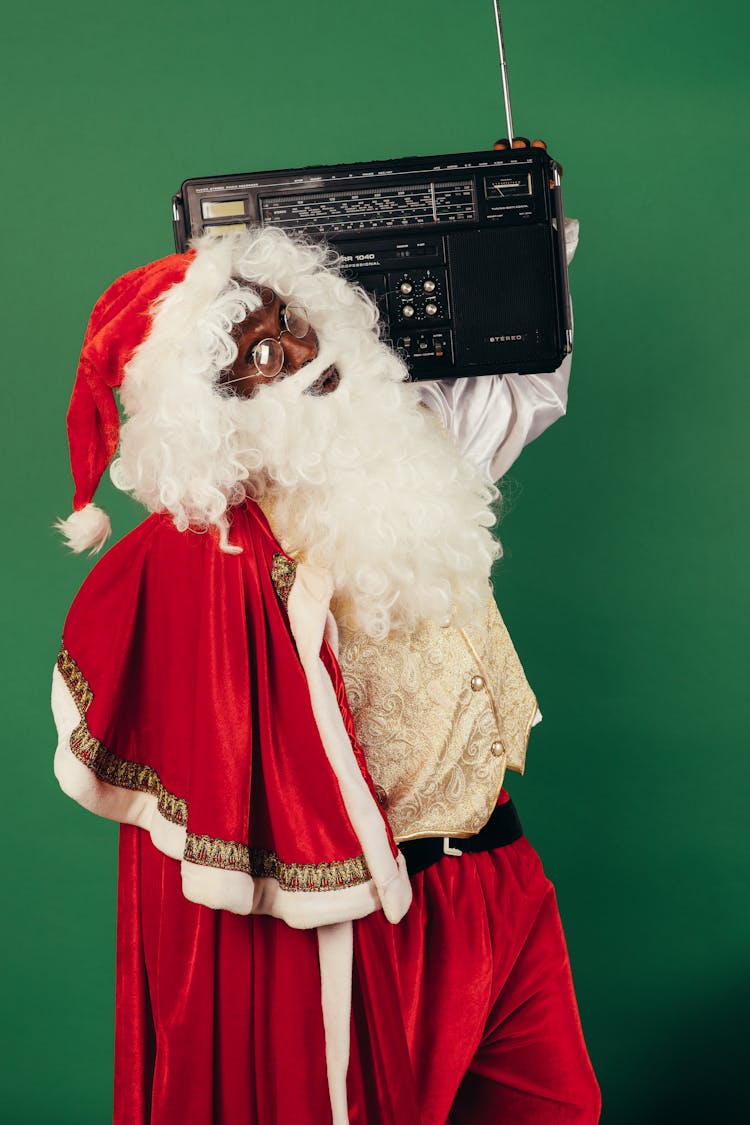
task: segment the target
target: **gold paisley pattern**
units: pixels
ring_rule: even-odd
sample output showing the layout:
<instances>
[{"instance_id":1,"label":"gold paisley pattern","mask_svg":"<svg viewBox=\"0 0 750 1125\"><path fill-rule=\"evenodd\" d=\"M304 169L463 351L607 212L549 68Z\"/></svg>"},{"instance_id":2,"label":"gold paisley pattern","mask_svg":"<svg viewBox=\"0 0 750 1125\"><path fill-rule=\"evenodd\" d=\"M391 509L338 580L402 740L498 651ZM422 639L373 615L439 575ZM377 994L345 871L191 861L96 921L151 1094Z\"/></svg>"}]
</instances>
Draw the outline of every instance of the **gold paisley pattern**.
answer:
<instances>
[{"instance_id":1,"label":"gold paisley pattern","mask_svg":"<svg viewBox=\"0 0 750 1125\"><path fill-rule=\"evenodd\" d=\"M376 643L362 633L340 628L339 659L360 742L376 787L386 795L388 818L397 841L430 836L468 837L484 826L496 803L506 767L522 772L528 738L538 705L494 601L490 600L469 628L460 629L423 622L410 636L395 635ZM485 681L480 690L471 685L478 675Z\"/></svg>"},{"instance_id":2,"label":"gold paisley pattern","mask_svg":"<svg viewBox=\"0 0 750 1125\"><path fill-rule=\"evenodd\" d=\"M271 577L275 588L281 602L286 606L296 575L297 563L293 560L280 553L274 553Z\"/></svg>"},{"instance_id":3,"label":"gold paisley pattern","mask_svg":"<svg viewBox=\"0 0 750 1125\"><path fill-rule=\"evenodd\" d=\"M85 716L88 708L93 700L93 693L88 683L70 654L62 647L56 663L81 716L81 721L71 734L69 742L71 752L103 782L125 789L147 793L156 797L159 811L164 818L184 828L187 823L187 802L165 788L155 770L149 766L120 758L93 736L88 727Z\"/></svg>"}]
</instances>

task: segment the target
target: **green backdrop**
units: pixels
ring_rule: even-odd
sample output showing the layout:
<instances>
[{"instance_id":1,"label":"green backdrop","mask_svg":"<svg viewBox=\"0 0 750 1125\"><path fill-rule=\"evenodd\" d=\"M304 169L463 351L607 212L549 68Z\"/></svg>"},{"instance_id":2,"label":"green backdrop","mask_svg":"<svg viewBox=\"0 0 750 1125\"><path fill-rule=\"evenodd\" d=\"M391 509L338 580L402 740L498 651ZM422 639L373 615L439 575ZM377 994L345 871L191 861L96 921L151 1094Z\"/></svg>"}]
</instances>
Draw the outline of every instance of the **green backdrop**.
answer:
<instances>
[{"instance_id":1,"label":"green backdrop","mask_svg":"<svg viewBox=\"0 0 750 1125\"><path fill-rule=\"evenodd\" d=\"M527 775L511 785L527 830L558 888L587 1040L603 1088L605 1125L748 1121L743 1023L750 996L747 813L750 766L746 683L748 331L746 267L750 168L739 125L748 119L747 8L737 0L592 5L591 0L505 0L505 25L518 131L544 136L564 166L567 212L582 221L581 243L572 274L578 332L568 417L524 453L505 489L512 498L501 532L506 551L497 582L500 601L546 717L532 738ZM86 319L96 297L117 274L171 251L170 195L191 175L482 148L503 131L490 0L260 3L70 0L66 5L20 4L4 17L2 177L4 588L4 863L2 1120L13 1124L98 1125L110 1114L117 831L63 799L52 776L53 731L47 689L65 612L91 561L67 557L48 527L71 503L64 416ZM120 535L139 519L137 508L105 483L100 494Z\"/></svg>"}]
</instances>

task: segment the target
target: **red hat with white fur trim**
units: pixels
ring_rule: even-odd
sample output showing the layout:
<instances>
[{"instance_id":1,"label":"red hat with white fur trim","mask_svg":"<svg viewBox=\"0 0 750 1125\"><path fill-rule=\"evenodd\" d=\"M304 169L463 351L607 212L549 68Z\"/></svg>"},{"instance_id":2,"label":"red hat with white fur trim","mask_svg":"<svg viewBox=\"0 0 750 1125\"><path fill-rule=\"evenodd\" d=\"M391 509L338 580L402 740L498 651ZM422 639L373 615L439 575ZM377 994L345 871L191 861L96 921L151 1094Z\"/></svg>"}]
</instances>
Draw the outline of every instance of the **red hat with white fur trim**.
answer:
<instances>
[{"instance_id":1,"label":"red hat with white fur trim","mask_svg":"<svg viewBox=\"0 0 750 1125\"><path fill-rule=\"evenodd\" d=\"M109 516L92 502L101 477L115 454L119 440L119 415L113 389L121 385L125 370L134 353L151 331L153 303L175 285L183 281L195 252L175 254L138 268L116 280L95 304L84 340L67 417L67 428L72 472L75 488L72 516L55 524L71 550L78 553L87 549L96 554L103 547L111 532Z\"/></svg>"}]
</instances>

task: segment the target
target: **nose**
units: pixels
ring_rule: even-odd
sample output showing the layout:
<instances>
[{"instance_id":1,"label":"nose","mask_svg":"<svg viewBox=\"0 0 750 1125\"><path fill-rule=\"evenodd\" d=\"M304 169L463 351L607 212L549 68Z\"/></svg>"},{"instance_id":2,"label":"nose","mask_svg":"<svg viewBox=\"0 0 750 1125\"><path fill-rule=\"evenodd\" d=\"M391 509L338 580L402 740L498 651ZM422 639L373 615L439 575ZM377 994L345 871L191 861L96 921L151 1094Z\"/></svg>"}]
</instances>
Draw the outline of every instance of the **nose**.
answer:
<instances>
[{"instance_id":1,"label":"nose","mask_svg":"<svg viewBox=\"0 0 750 1125\"><path fill-rule=\"evenodd\" d=\"M319 345L316 333L311 329L303 339L296 338L287 332L282 333L281 340L285 358L285 369L287 374L294 374L317 356Z\"/></svg>"}]
</instances>

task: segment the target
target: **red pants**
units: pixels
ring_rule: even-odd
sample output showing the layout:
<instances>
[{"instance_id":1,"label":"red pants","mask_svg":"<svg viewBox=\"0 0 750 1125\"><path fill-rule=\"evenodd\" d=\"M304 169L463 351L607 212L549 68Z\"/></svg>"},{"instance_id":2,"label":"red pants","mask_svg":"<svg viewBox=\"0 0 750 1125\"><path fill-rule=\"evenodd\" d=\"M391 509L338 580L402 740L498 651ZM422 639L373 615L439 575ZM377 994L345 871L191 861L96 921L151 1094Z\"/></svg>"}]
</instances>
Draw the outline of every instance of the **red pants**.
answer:
<instances>
[{"instance_id":1,"label":"red pants","mask_svg":"<svg viewBox=\"0 0 750 1125\"><path fill-rule=\"evenodd\" d=\"M350 1122L366 1125L597 1125L600 1094L584 1044L554 891L533 848L524 838L492 852L446 858L413 879L414 902L403 922L393 927L379 913L354 924L353 1028L348 1080ZM271 917L240 917L193 904L182 897L178 864L157 852L143 830L121 828L114 1125L323 1125L330 1120L315 931L295 931Z\"/></svg>"}]
</instances>

